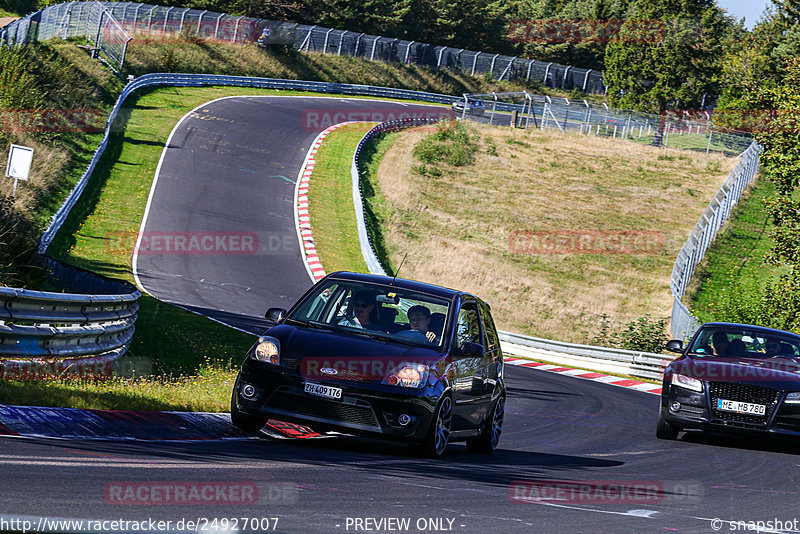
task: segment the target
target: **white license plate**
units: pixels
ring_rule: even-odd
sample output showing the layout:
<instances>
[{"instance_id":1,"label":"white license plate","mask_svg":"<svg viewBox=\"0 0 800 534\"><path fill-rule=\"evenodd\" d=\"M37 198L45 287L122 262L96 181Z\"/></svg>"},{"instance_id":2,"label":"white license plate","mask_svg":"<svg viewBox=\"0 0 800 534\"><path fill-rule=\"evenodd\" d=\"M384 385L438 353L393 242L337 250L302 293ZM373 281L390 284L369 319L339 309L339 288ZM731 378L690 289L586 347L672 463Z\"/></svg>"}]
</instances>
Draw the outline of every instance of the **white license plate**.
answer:
<instances>
[{"instance_id":1,"label":"white license plate","mask_svg":"<svg viewBox=\"0 0 800 534\"><path fill-rule=\"evenodd\" d=\"M764 405L743 402L720 399L717 400L717 409L723 411L733 412L747 414L763 416L766 414L766 406Z\"/></svg>"},{"instance_id":2,"label":"white license plate","mask_svg":"<svg viewBox=\"0 0 800 534\"><path fill-rule=\"evenodd\" d=\"M304 383L304 392L316 396L338 400L342 400L342 389L325 385L312 383Z\"/></svg>"}]
</instances>

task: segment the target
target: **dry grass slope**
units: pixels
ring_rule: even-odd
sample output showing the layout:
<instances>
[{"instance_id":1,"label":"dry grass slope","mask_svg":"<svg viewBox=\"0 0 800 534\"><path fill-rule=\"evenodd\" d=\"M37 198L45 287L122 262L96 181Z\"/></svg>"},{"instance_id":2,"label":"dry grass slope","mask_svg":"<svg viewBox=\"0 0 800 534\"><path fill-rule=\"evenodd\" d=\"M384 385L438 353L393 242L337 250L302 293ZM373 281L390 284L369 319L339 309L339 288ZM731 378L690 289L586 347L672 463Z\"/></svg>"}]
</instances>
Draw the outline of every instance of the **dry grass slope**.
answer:
<instances>
[{"instance_id":1,"label":"dry grass slope","mask_svg":"<svg viewBox=\"0 0 800 534\"><path fill-rule=\"evenodd\" d=\"M547 131L478 126L479 148L475 165L457 168L444 166L442 178L424 177L412 172L412 148L429 132L418 130L404 132L386 154L379 169L379 184L392 213L384 230L392 264L396 268L406 251L410 252L401 276L473 291L491 303L500 328L551 338L585 343L600 315L607 314L619 325L649 313L656 317L668 317L672 301L668 283L674 259L706 206L736 162L723 156L654 148L633 143ZM664 243L655 254L514 254L509 237L516 231L550 232L569 231L653 231L663 233Z\"/></svg>"}]
</instances>

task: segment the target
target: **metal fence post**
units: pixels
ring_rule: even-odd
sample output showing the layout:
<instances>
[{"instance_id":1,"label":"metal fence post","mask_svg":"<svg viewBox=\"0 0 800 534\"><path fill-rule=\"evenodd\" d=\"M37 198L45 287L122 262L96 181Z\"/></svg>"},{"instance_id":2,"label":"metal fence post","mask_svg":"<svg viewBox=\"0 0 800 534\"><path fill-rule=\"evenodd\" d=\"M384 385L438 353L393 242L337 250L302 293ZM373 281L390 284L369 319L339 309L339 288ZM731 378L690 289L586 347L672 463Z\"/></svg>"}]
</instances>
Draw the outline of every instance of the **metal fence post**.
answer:
<instances>
[{"instance_id":1,"label":"metal fence post","mask_svg":"<svg viewBox=\"0 0 800 534\"><path fill-rule=\"evenodd\" d=\"M441 67L441 63L444 51L448 48L446 47L442 47L440 50L437 60L437 69L440 69Z\"/></svg>"},{"instance_id":2,"label":"metal fence post","mask_svg":"<svg viewBox=\"0 0 800 534\"><path fill-rule=\"evenodd\" d=\"M234 32L232 40L232 43L236 43L237 36L238 34L238 30L240 22L244 17L245 16L240 16L236 21ZM309 37L310 35L310 30L309 32Z\"/></svg>"},{"instance_id":3,"label":"metal fence post","mask_svg":"<svg viewBox=\"0 0 800 534\"><path fill-rule=\"evenodd\" d=\"M209 11L205 10L200 13L200 14L198 18L197 32L198 36L201 36L201 28L204 15Z\"/></svg>"},{"instance_id":4,"label":"metal fence post","mask_svg":"<svg viewBox=\"0 0 800 534\"><path fill-rule=\"evenodd\" d=\"M370 56L370 60L374 60L374 56L376 48L378 41L381 38L378 36L376 36L375 41L374 39L373 44Z\"/></svg>"},{"instance_id":5,"label":"metal fence post","mask_svg":"<svg viewBox=\"0 0 800 534\"><path fill-rule=\"evenodd\" d=\"M221 20L224 16L224 14L220 14L217 18L215 22L214 36L214 40L218 40L220 22Z\"/></svg>"},{"instance_id":6,"label":"metal fence post","mask_svg":"<svg viewBox=\"0 0 800 534\"><path fill-rule=\"evenodd\" d=\"M496 53L492 59L490 70L490 76L493 76L496 58L500 55Z\"/></svg>"},{"instance_id":7,"label":"metal fence post","mask_svg":"<svg viewBox=\"0 0 800 534\"><path fill-rule=\"evenodd\" d=\"M547 64L544 75L543 82L542 82L545 87L547 86L547 80L550 73L550 69L553 64L552 62Z\"/></svg>"},{"instance_id":8,"label":"metal fence post","mask_svg":"<svg viewBox=\"0 0 800 534\"><path fill-rule=\"evenodd\" d=\"M476 68L478 57L479 57L481 53L479 52L477 52L475 56L473 61L473 65L471 71L471 75L474 76Z\"/></svg>"},{"instance_id":9,"label":"metal fence post","mask_svg":"<svg viewBox=\"0 0 800 534\"><path fill-rule=\"evenodd\" d=\"M345 35L349 32L346 30L341 34L337 52L337 56L341 56L341 52L343 44L343 42Z\"/></svg>"},{"instance_id":10,"label":"metal fence post","mask_svg":"<svg viewBox=\"0 0 800 534\"><path fill-rule=\"evenodd\" d=\"M333 29L331 28L326 32L323 47L322 53L327 55L327 49L329 41L329 36Z\"/></svg>"},{"instance_id":11,"label":"metal fence post","mask_svg":"<svg viewBox=\"0 0 800 534\"><path fill-rule=\"evenodd\" d=\"M586 93L586 89L588 81L590 75L593 71L592 69L588 69L586 73L582 87L582 91Z\"/></svg>"},{"instance_id":12,"label":"metal fence post","mask_svg":"<svg viewBox=\"0 0 800 534\"><path fill-rule=\"evenodd\" d=\"M411 47L415 42L416 41L410 41L408 45L407 44L407 49L405 54L404 63L407 64L409 63L409 55Z\"/></svg>"},{"instance_id":13,"label":"metal fence post","mask_svg":"<svg viewBox=\"0 0 800 534\"><path fill-rule=\"evenodd\" d=\"M529 81L531 72L531 69L534 63L534 61L533 60L529 60L528 63L528 67L526 77L526 83Z\"/></svg>"}]
</instances>

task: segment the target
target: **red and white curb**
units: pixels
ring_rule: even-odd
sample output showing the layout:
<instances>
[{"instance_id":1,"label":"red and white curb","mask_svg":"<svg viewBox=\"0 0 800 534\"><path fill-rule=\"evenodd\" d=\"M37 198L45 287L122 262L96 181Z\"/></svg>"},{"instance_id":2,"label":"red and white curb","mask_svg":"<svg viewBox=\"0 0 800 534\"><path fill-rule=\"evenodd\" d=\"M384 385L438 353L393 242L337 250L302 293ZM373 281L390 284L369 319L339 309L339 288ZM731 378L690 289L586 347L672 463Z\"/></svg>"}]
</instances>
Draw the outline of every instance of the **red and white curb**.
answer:
<instances>
[{"instance_id":1,"label":"red and white curb","mask_svg":"<svg viewBox=\"0 0 800 534\"><path fill-rule=\"evenodd\" d=\"M598 382L648 393L660 395L662 391L662 387L655 384L608 375L601 373L549 364L523 359L511 357L504 357L505 364L541 370L560 374L576 378Z\"/></svg>"},{"instance_id":2,"label":"red and white curb","mask_svg":"<svg viewBox=\"0 0 800 534\"><path fill-rule=\"evenodd\" d=\"M315 282L323 278L326 274L317 253L310 222L308 194L310 182L316 163L316 154L324 139L333 131L352 122L343 122L327 128L316 137L307 155L298 177L295 197L296 215L296 222L302 246L301 249L308 272Z\"/></svg>"}]
</instances>

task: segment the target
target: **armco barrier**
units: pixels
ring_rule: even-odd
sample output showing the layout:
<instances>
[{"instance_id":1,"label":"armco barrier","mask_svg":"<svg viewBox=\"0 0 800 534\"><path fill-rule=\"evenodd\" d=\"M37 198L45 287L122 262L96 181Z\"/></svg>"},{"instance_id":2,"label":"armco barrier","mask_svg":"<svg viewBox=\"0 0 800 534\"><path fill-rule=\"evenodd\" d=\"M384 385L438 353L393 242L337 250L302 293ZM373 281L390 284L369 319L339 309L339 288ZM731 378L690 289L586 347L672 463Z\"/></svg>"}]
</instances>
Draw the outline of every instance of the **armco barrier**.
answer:
<instances>
[{"instance_id":1,"label":"armco barrier","mask_svg":"<svg viewBox=\"0 0 800 534\"><path fill-rule=\"evenodd\" d=\"M90 295L46 292L0 287L0 378L46 376L71 372L90 366L96 371L99 364L104 366L125 353L132 339L138 308L137 299L142 295L137 289L126 294L104 295Z\"/></svg>"},{"instance_id":2,"label":"armco barrier","mask_svg":"<svg viewBox=\"0 0 800 534\"><path fill-rule=\"evenodd\" d=\"M446 104L451 103L456 97L440 94L362 85L337 83L215 75L175 74L152 73L142 76L127 84L118 98L107 120L104 137L95 152L87 168L52 220L40 239L39 252L44 254L72 208L80 197L99 160L107 146L109 137L123 103L131 93L142 88L158 86L233 86L288 90L294 90L324 93L406 99Z\"/></svg>"}]
</instances>

